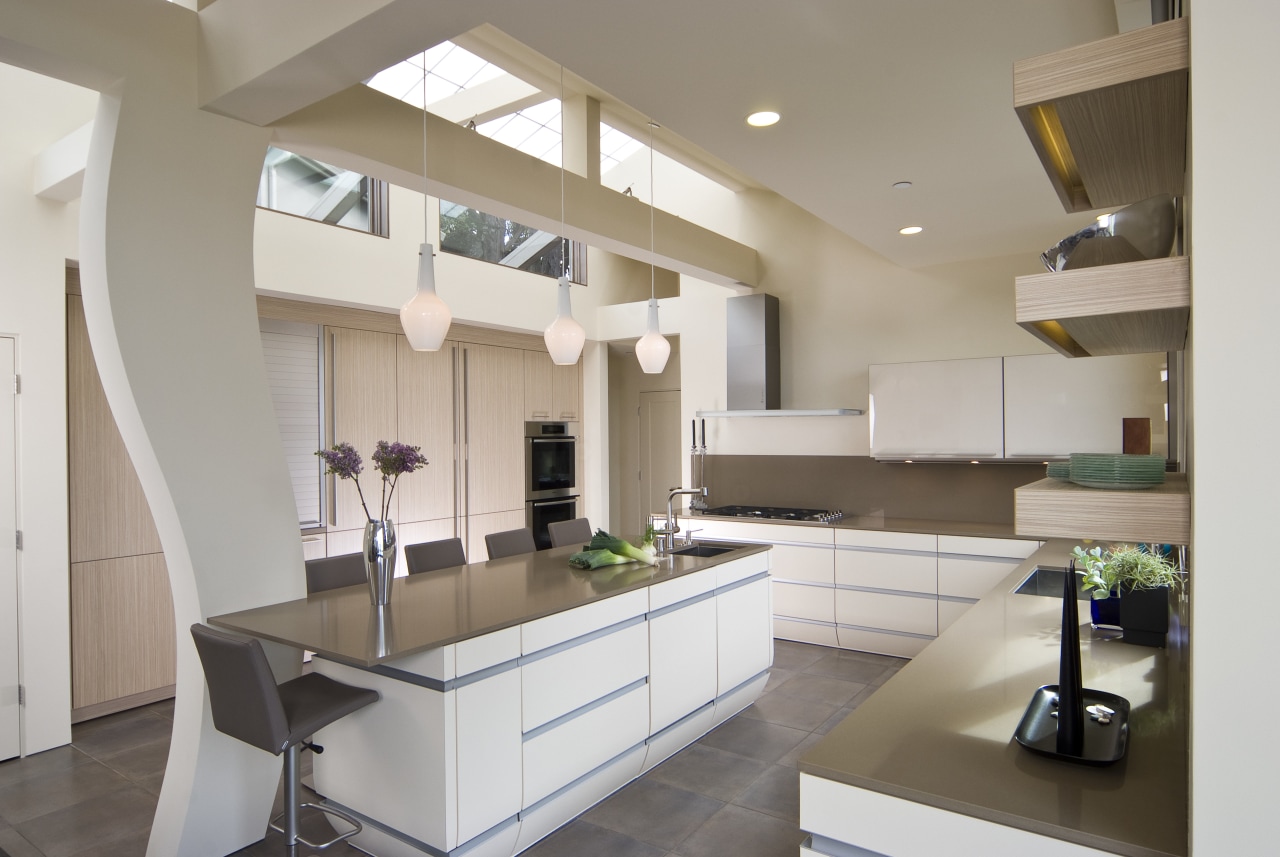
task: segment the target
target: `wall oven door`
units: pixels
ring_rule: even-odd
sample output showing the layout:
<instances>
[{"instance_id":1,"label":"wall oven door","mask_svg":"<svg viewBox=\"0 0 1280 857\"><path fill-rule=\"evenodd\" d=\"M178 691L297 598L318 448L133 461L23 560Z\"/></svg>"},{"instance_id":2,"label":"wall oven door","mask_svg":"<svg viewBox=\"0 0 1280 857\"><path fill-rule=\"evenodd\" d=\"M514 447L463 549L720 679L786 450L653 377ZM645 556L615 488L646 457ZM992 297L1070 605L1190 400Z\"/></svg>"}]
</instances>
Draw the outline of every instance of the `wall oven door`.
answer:
<instances>
[{"instance_id":1,"label":"wall oven door","mask_svg":"<svg viewBox=\"0 0 1280 857\"><path fill-rule=\"evenodd\" d=\"M526 500L562 498L576 493L576 423L526 423L526 459L525 486Z\"/></svg>"},{"instance_id":2,"label":"wall oven door","mask_svg":"<svg viewBox=\"0 0 1280 857\"><path fill-rule=\"evenodd\" d=\"M541 500L533 500L526 503L528 525L533 532L537 549L542 550L552 547L548 529L550 523L572 520L577 517L578 496Z\"/></svg>"}]
</instances>

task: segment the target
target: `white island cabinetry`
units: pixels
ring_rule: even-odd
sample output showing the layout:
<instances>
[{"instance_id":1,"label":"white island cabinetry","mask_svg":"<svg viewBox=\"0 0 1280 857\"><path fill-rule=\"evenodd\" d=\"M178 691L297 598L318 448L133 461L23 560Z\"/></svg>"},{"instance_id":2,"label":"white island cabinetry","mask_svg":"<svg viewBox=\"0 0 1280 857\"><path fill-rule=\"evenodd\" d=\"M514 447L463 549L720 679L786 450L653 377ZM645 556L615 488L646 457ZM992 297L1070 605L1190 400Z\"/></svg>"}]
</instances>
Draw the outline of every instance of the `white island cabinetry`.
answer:
<instances>
[{"instance_id":1,"label":"white island cabinetry","mask_svg":"<svg viewBox=\"0 0 1280 857\"><path fill-rule=\"evenodd\" d=\"M344 682L378 689L382 700L324 729L317 740L327 748L314 767L317 792L365 820L365 830L352 841L360 848L385 857L450 854L486 857L518 853L755 700L763 690L772 660L768 550L756 551L638 589L633 589L480 636L366 667L315 657L315 670Z\"/></svg>"}]
</instances>

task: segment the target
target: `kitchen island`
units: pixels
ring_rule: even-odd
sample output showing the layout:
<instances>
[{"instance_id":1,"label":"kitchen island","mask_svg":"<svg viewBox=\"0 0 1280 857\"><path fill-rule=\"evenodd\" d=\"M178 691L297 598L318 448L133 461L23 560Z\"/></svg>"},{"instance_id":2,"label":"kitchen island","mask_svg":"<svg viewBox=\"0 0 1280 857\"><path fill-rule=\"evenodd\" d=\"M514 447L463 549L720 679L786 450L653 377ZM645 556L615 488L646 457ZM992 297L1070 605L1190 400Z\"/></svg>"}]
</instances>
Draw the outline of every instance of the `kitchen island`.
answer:
<instances>
[{"instance_id":1,"label":"kitchen island","mask_svg":"<svg viewBox=\"0 0 1280 857\"><path fill-rule=\"evenodd\" d=\"M1057 683L1062 599L1013 592L1036 567L1065 567L1073 541L1051 541L1022 563L890 681L801 757L801 827L812 836L801 852L807 855L877 854L900 857L977 852L993 856L1119 854L1152 857L1187 854L1188 784L1186 634L1180 621L1172 624L1167 648L1155 649L1120 642L1113 633L1091 631L1086 618L1081 635L1083 686L1120 694L1132 703L1128 756L1111 767L1087 767L1035 756L1011 739L1037 687Z\"/></svg>"},{"instance_id":2,"label":"kitchen island","mask_svg":"<svg viewBox=\"0 0 1280 857\"><path fill-rule=\"evenodd\" d=\"M389 607L371 608L367 587L352 587L209 619L211 625L316 652L312 669L338 680L379 690L382 699L318 733L326 752L314 760L315 788L328 801L362 818L364 830L352 843L381 857L454 854L478 857L511 857L750 704L763 691L772 657L769 545L740 545L714 556L672 555L653 566L626 565L581 572L566 565L575 548L555 549L397 579Z\"/></svg>"}]
</instances>

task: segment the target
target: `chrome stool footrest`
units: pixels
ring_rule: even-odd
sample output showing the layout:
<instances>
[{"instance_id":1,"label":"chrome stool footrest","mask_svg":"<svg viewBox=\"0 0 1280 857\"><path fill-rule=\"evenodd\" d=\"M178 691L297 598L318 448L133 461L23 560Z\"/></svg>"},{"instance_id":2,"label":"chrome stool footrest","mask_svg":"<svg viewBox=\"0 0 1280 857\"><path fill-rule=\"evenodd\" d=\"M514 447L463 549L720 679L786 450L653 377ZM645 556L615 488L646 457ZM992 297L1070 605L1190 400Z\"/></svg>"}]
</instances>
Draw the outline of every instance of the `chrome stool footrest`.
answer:
<instances>
[{"instance_id":1,"label":"chrome stool footrest","mask_svg":"<svg viewBox=\"0 0 1280 857\"><path fill-rule=\"evenodd\" d=\"M346 840L362 831L364 827L360 821L344 811L319 804L307 802L298 805L297 809L311 808L323 813L337 817L352 825L353 829L342 833L327 841L322 843L311 842L300 835L295 836L296 842L316 850L323 850L338 843ZM270 820L269 828L288 837L288 832L284 827L276 822L284 818L289 814L287 809Z\"/></svg>"}]
</instances>

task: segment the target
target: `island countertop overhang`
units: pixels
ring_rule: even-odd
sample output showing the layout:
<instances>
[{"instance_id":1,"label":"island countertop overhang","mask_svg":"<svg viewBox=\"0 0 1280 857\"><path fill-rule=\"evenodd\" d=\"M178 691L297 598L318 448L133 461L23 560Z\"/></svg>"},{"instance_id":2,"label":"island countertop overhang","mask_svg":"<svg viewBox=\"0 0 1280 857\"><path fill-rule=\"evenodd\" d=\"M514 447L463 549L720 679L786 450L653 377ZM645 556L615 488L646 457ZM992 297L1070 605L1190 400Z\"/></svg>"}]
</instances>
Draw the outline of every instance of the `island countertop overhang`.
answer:
<instances>
[{"instance_id":1,"label":"island countertop overhang","mask_svg":"<svg viewBox=\"0 0 1280 857\"><path fill-rule=\"evenodd\" d=\"M665 555L652 568L641 565L605 567L619 572L605 581L605 574L571 569L566 561L578 547L557 548L396 579L390 604L381 610L372 607L367 586L356 586L314 594L302 599L209 617L210 625L316 653L337 662L369 667L470 639L625 593L649 587L770 549L770 545L744 544L716 557Z\"/></svg>"}]
</instances>

